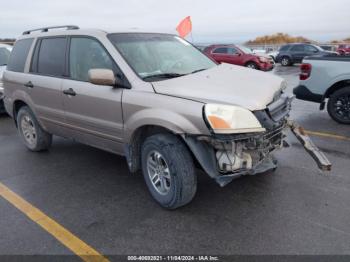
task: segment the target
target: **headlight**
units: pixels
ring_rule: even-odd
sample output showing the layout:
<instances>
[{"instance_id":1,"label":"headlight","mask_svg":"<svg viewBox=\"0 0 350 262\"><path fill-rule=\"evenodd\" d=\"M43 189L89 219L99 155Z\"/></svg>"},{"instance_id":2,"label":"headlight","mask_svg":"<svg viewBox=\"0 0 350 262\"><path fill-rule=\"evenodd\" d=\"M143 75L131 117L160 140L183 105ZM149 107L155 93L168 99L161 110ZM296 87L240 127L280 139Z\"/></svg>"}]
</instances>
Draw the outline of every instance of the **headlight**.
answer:
<instances>
[{"instance_id":1,"label":"headlight","mask_svg":"<svg viewBox=\"0 0 350 262\"><path fill-rule=\"evenodd\" d=\"M248 110L238 106L221 105L211 104L207 104L204 109L204 113L207 121L214 132L219 134L240 133L260 132L264 132L265 130L257 119L252 112Z\"/></svg>"},{"instance_id":2,"label":"headlight","mask_svg":"<svg viewBox=\"0 0 350 262\"><path fill-rule=\"evenodd\" d=\"M269 61L268 58L260 56L259 59L259 61L263 63L267 63Z\"/></svg>"}]
</instances>

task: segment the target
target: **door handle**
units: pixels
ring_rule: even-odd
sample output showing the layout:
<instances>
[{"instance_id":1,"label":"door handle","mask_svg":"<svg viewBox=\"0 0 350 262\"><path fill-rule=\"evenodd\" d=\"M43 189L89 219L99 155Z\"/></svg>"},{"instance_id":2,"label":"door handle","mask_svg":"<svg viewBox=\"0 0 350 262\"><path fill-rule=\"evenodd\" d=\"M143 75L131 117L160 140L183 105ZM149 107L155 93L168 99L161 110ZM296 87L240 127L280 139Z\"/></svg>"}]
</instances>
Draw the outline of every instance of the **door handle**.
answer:
<instances>
[{"instance_id":1,"label":"door handle","mask_svg":"<svg viewBox=\"0 0 350 262\"><path fill-rule=\"evenodd\" d=\"M76 92L71 88L65 90L63 90L63 93L66 95L72 96L76 96Z\"/></svg>"},{"instance_id":2,"label":"door handle","mask_svg":"<svg viewBox=\"0 0 350 262\"><path fill-rule=\"evenodd\" d=\"M25 84L24 85L25 87L32 88L34 87L33 83L30 81Z\"/></svg>"}]
</instances>

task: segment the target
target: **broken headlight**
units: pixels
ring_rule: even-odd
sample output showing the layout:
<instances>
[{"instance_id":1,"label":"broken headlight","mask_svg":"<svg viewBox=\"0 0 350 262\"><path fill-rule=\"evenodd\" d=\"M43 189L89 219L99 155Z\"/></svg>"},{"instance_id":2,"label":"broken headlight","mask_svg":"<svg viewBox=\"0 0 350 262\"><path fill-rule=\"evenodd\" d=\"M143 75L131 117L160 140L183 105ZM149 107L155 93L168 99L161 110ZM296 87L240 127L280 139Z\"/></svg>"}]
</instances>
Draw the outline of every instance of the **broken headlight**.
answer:
<instances>
[{"instance_id":1,"label":"broken headlight","mask_svg":"<svg viewBox=\"0 0 350 262\"><path fill-rule=\"evenodd\" d=\"M225 105L211 104L207 104L204 108L204 115L208 124L209 124L214 133L221 134L245 133L258 132L264 132L266 128L263 128L258 120L251 111L241 107L237 106Z\"/></svg>"}]
</instances>

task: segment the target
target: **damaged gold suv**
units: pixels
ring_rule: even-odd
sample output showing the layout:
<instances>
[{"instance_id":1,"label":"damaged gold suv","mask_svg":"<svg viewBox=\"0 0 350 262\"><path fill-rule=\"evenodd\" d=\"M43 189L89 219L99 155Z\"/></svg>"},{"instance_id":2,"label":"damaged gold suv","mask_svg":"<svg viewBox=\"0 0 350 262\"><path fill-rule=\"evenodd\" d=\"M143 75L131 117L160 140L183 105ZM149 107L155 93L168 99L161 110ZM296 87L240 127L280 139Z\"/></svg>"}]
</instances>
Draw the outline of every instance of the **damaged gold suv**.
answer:
<instances>
[{"instance_id":1,"label":"damaged gold suv","mask_svg":"<svg viewBox=\"0 0 350 262\"><path fill-rule=\"evenodd\" d=\"M165 208L174 209L190 202L195 195L197 185L196 168L201 168L222 187L241 175L252 175L275 169L276 164L271 153L284 146L283 130L287 127L292 97L283 92L287 85L281 78L254 70L227 64L217 64L186 41L174 35L149 33L109 33L97 30L81 30L75 26L63 26L58 28L43 28L24 32L15 45L4 78L5 94L4 99L6 110L14 119L23 143L32 151L47 150L51 145L53 135L71 138L86 144L125 156L131 172L142 170L148 189L156 201ZM308 149L323 166L329 166L323 155L315 150L310 142L306 140ZM306 138L302 134L298 137L304 142Z\"/></svg>"}]
</instances>

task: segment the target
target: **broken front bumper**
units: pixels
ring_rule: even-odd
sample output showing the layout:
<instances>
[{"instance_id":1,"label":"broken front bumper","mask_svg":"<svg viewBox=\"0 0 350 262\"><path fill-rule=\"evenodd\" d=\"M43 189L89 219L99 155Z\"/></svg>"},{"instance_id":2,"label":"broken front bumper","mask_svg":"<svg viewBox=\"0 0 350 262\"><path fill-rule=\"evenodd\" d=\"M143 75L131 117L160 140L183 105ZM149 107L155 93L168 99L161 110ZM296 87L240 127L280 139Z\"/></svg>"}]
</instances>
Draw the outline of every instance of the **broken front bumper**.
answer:
<instances>
[{"instance_id":1,"label":"broken front bumper","mask_svg":"<svg viewBox=\"0 0 350 262\"><path fill-rule=\"evenodd\" d=\"M277 165L277 161L273 157L272 152L283 147L288 145L284 140L285 136L284 131L291 129L292 133L296 136L306 150L315 160L321 170L331 170L331 164L323 153L317 148L299 125L291 121L285 121L279 126L275 127L268 132L262 134L228 135L198 136L185 136L184 139L190 148L205 172L211 177L221 186L225 186L234 179L244 175L253 175L276 169Z\"/></svg>"}]
</instances>

